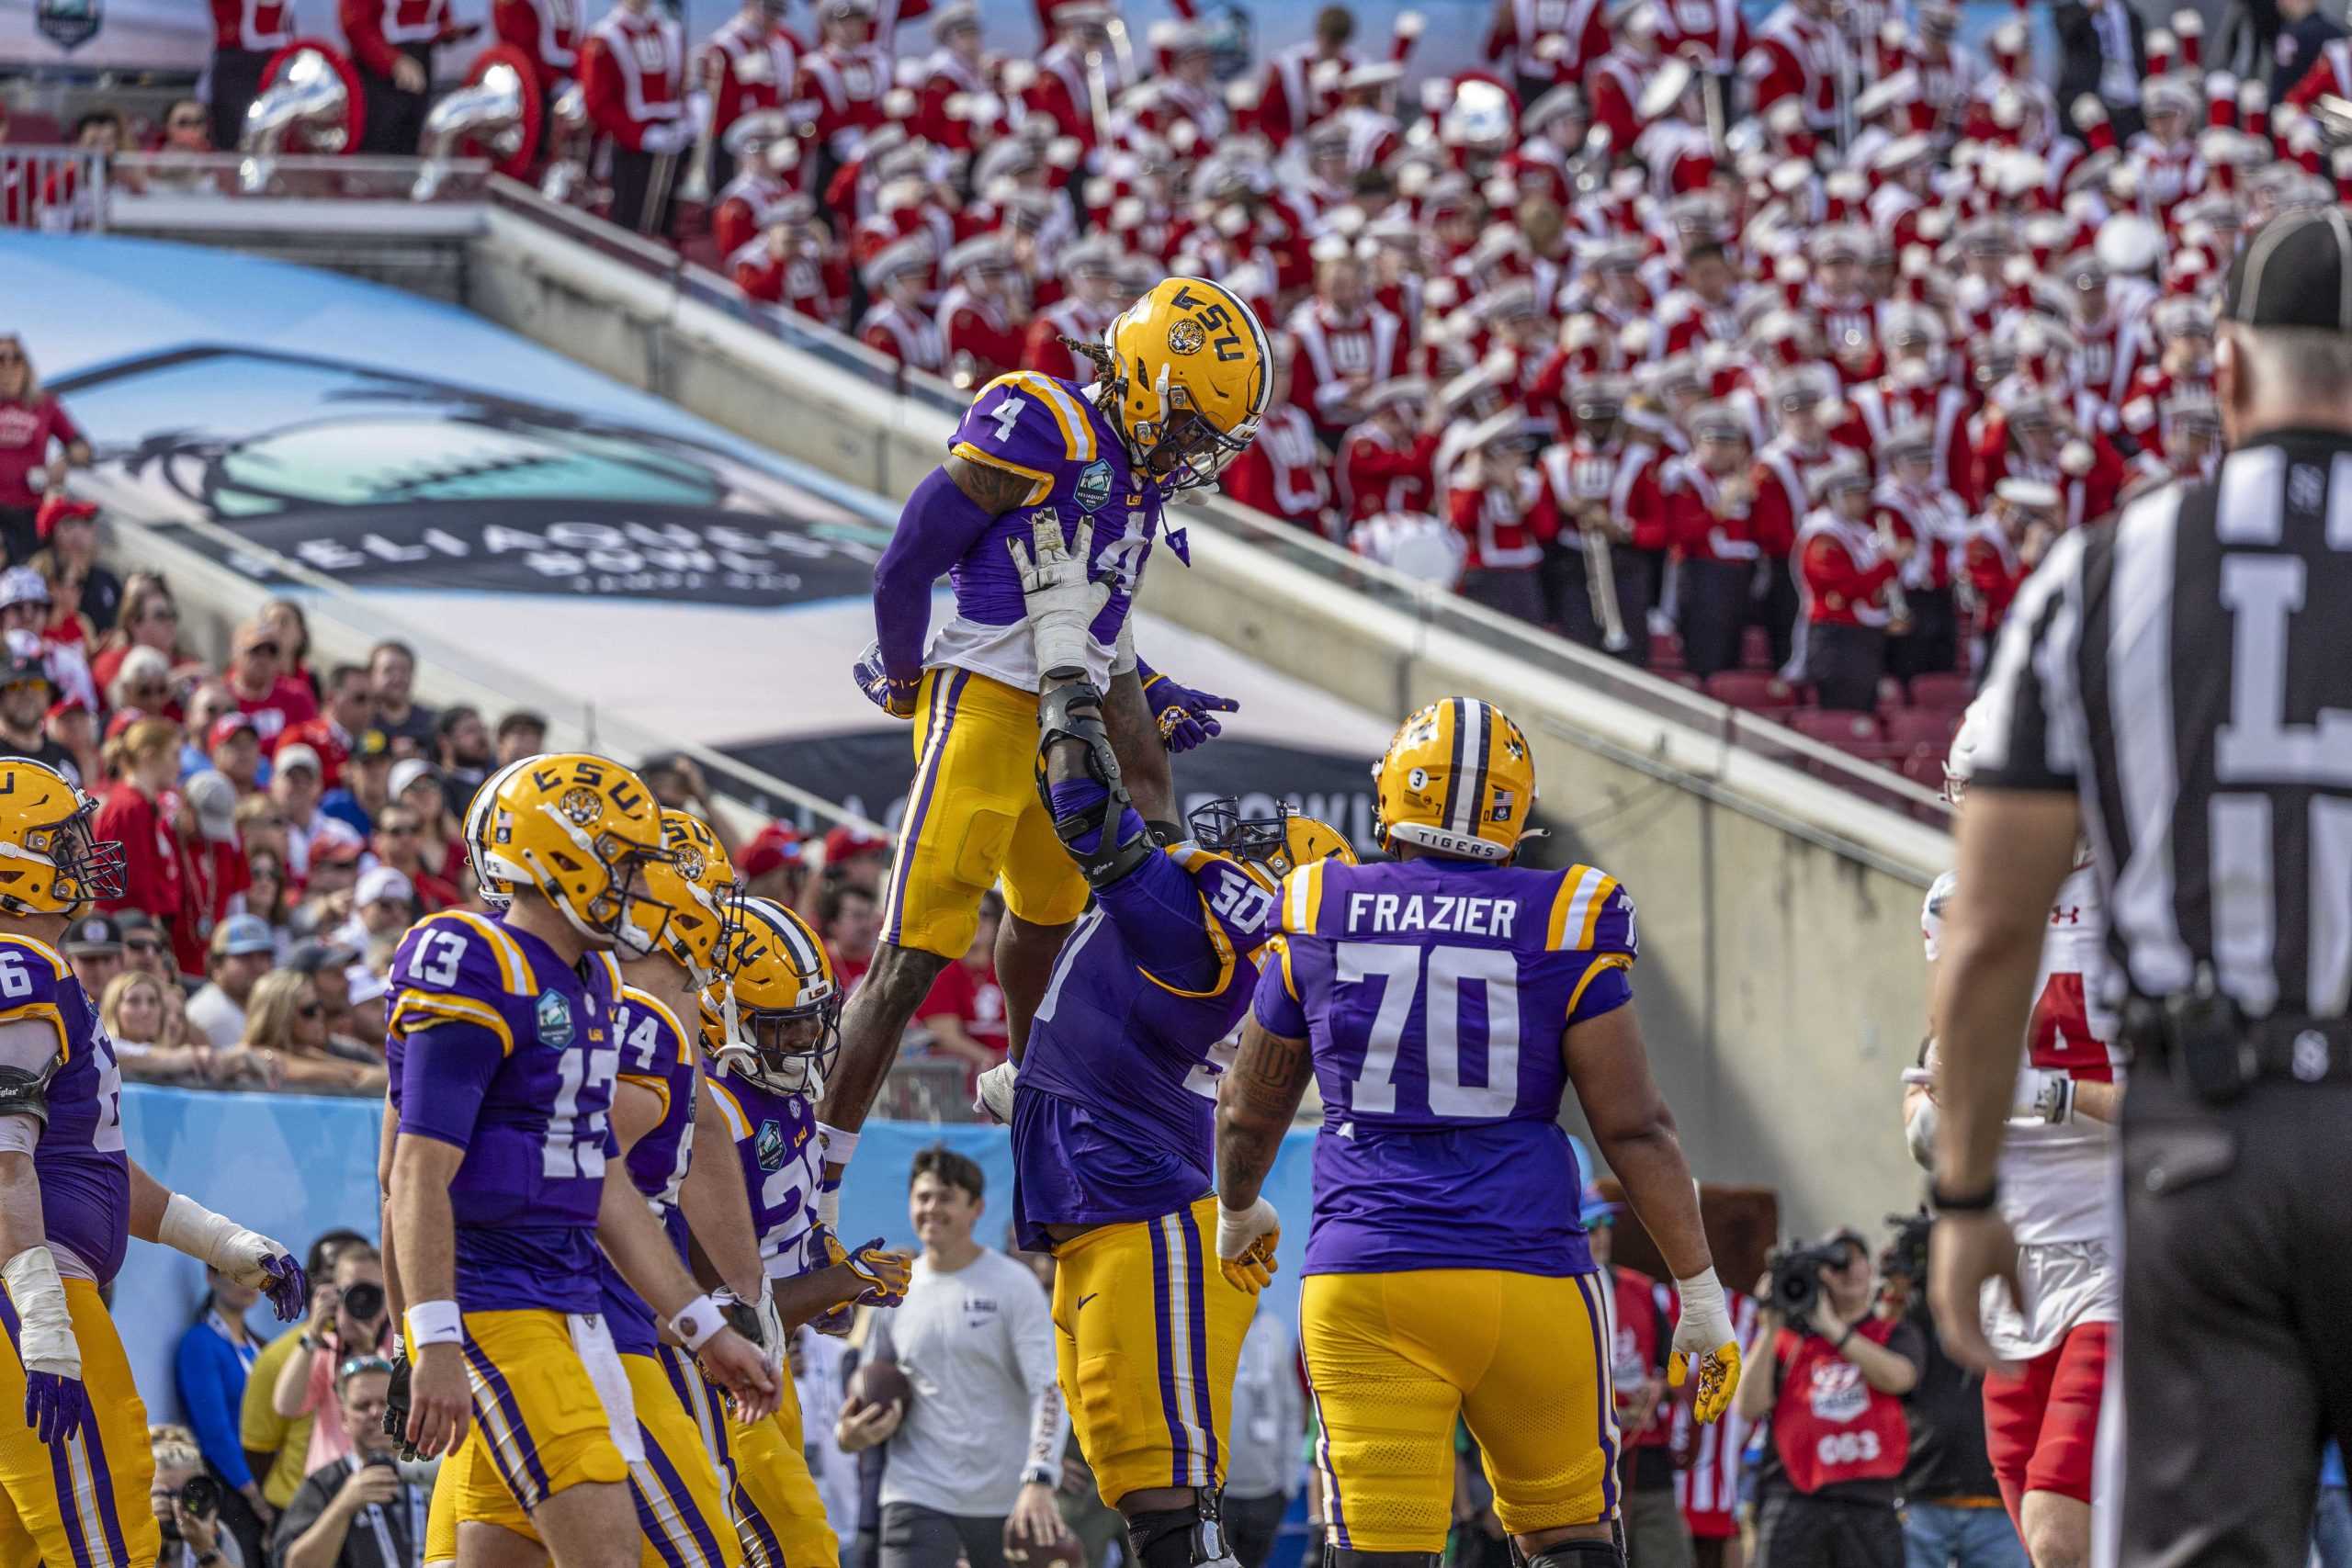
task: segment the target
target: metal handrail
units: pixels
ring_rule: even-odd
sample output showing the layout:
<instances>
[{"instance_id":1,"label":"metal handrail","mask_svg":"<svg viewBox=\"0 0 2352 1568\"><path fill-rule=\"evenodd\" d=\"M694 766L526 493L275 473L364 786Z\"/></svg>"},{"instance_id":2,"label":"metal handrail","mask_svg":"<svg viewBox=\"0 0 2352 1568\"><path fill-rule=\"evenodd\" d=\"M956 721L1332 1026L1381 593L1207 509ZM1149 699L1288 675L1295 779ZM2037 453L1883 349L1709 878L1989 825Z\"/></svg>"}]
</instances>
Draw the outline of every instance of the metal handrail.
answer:
<instances>
[{"instance_id":1,"label":"metal handrail","mask_svg":"<svg viewBox=\"0 0 2352 1568\"><path fill-rule=\"evenodd\" d=\"M61 146L0 145L0 217L6 226L45 231L65 231L102 229L107 207L108 159L97 151Z\"/></svg>"},{"instance_id":2,"label":"metal handrail","mask_svg":"<svg viewBox=\"0 0 2352 1568\"><path fill-rule=\"evenodd\" d=\"M1171 525L1218 532L1277 554L1348 592L1363 594L1430 628L1449 632L1566 678L1724 745L1832 780L1866 800L1931 821L1943 821L1950 810L1936 792L1811 738L1494 611L1243 506L1217 498L1170 517ZM673 299L718 310L836 368L871 389L950 420L961 416L967 399L942 378L899 367L846 334L813 321L745 300L729 280L581 209L552 204L526 185L493 175L488 194L492 205L574 239L670 288Z\"/></svg>"}]
</instances>

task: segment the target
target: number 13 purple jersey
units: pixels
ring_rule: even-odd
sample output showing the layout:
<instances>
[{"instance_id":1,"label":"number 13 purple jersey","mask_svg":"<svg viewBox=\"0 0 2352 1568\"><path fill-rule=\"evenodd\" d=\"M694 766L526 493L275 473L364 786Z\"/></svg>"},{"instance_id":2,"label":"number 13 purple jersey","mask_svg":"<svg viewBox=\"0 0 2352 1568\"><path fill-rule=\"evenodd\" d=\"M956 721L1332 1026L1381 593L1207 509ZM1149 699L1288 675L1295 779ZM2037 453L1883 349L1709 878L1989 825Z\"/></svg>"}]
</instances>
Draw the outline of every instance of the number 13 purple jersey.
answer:
<instances>
[{"instance_id":1,"label":"number 13 purple jersey","mask_svg":"<svg viewBox=\"0 0 2352 1568\"><path fill-rule=\"evenodd\" d=\"M1304 1271L1311 1273L1400 1271L1453 1265L1560 1276L1593 1268L1578 1213L1582 1177L1559 1116L1568 1086L1561 1041L1567 1026L1625 1004L1637 945L1632 900L1611 877L1587 866L1544 872L1430 857L1354 867L1329 861L1302 868L1284 884L1280 961L1267 964L1253 1004L1257 1020L1272 1033L1308 1040L1326 1116L1314 1156L1314 1202Z\"/></svg>"}]
</instances>

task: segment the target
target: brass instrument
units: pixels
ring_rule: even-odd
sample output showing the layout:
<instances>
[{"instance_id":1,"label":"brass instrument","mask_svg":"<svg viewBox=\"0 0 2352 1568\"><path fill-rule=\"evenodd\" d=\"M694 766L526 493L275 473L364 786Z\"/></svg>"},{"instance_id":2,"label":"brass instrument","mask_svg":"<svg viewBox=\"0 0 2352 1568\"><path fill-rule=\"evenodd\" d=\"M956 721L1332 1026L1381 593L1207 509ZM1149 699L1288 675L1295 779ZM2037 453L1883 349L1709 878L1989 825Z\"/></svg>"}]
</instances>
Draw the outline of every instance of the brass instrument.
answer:
<instances>
[{"instance_id":1,"label":"brass instrument","mask_svg":"<svg viewBox=\"0 0 2352 1568\"><path fill-rule=\"evenodd\" d=\"M1623 652L1632 646L1614 581L1611 528L1605 503L1593 502L1578 509L1579 536L1586 562L1589 590L1595 616L1601 626L1603 648L1611 654Z\"/></svg>"}]
</instances>

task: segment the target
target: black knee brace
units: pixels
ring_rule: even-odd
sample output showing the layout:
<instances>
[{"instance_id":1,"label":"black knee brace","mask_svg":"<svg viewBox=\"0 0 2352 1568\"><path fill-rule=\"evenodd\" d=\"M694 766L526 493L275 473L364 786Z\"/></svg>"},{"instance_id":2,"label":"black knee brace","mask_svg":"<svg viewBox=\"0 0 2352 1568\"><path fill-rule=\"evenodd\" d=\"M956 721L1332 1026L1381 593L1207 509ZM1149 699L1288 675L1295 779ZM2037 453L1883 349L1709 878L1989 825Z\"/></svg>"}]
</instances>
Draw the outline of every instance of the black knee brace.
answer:
<instances>
[{"instance_id":1,"label":"black knee brace","mask_svg":"<svg viewBox=\"0 0 2352 1568\"><path fill-rule=\"evenodd\" d=\"M1126 1521L1126 1534L1131 1561L1142 1568L1197 1568L1203 1564L1233 1562L1222 1531L1216 1492L1197 1491L1193 1504L1183 1507L1138 1513Z\"/></svg>"},{"instance_id":2,"label":"black knee brace","mask_svg":"<svg viewBox=\"0 0 2352 1568\"><path fill-rule=\"evenodd\" d=\"M1438 1568L1442 1554L1408 1551L1372 1551L1326 1545L1325 1568Z\"/></svg>"},{"instance_id":3,"label":"black knee brace","mask_svg":"<svg viewBox=\"0 0 2352 1568\"><path fill-rule=\"evenodd\" d=\"M1626 1557L1615 1540L1570 1540L1553 1544L1535 1553L1523 1555L1529 1568L1625 1568ZM1522 1555L1514 1549L1515 1558Z\"/></svg>"}]
</instances>

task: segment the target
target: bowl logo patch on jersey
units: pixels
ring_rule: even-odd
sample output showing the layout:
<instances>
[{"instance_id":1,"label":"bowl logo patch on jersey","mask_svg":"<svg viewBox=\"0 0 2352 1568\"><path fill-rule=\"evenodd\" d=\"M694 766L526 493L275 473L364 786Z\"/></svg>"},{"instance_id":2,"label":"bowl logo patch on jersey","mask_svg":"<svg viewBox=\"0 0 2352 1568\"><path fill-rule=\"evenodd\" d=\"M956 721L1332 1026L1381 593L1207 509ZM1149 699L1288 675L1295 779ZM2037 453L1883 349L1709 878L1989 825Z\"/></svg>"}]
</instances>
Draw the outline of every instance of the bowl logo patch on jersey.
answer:
<instances>
[{"instance_id":1,"label":"bowl logo patch on jersey","mask_svg":"<svg viewBox=\"0 0 2352 1568\"><path fill-rule=\"evenodd\" d=\"M779 1169L785 1162L786 1147L780 1126L776 1122L770 1120L762 1123L755 1140L755 1153L762 1169L771 1172Z\"/></svg>"},{"instance_id":2,"label":"bowl logo patch on jersey","mask_svg":"<svg viewBox=\"0 0 2352 1568\"><path fill-rule=\"evenodd\" d=\"M575 1025L571 1006L567 998L560 992L550 989L542 993L536 1003L535 1019L537 1039L541 1044L559 1050L568 1047L575 1038Z\"/></svg>"},{"instance_id":3,"label":"bowl logo patch on jersey","mask_svg":"<svg viewBox=\"0 0 2352 1568\"><path fill-rule=\"evenodd\" d=\"M1109 500L1113 480L1112 471L1107 460L1098 459L1085 466L1079 475L1075 488L1075 498L1083 512L1091 513L1102 507Z\"/></svg>"}]
</instances>

